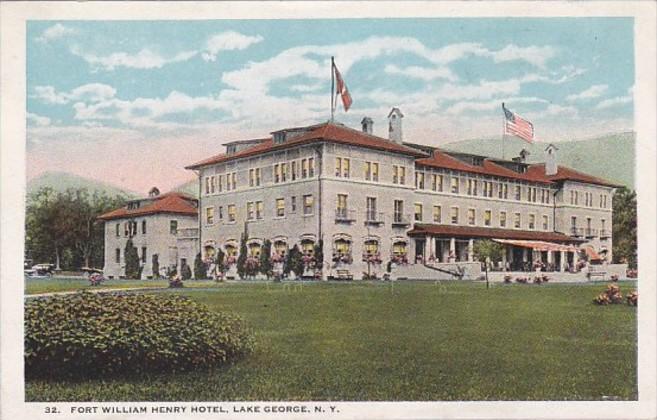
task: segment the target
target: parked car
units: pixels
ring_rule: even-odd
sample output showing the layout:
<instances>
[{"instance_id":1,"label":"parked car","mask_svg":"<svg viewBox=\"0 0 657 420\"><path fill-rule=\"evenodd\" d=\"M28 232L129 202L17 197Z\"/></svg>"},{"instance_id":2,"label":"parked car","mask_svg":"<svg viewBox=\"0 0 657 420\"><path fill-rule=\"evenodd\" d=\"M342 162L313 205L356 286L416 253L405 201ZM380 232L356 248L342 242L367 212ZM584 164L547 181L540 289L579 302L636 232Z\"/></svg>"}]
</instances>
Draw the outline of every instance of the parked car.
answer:
<instances>
[{"instance_id":1,"label":"parked car","mask_svg":"<svg viewBox=\"0 0 657 420\"><path fill-rule=\"evenodd\" d=\"M30 268L24 270L25 275L29 277L52 277L54 270L54 264L45 263L39 264L34 265Z\"/></svg>"},{"instance_id":2,"label":"parked car","mask_svg":"<svg viewBox=\"0 0 657 420\"><path fill-rule=\"evenodd\" d=\"M89 278L94 274L101 274L102 276L103 271L104 270L96 268L88 267L83 267L80 269L82 272L84 277Z\"/></svg>"}]
</instances>

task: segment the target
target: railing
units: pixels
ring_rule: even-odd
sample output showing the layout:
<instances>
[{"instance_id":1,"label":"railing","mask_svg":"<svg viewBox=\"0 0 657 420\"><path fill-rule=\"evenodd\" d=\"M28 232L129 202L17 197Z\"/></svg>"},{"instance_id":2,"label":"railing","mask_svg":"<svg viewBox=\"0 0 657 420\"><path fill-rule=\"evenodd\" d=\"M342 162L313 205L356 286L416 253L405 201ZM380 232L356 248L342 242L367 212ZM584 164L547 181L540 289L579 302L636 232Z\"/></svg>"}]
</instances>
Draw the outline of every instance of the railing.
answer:
<instances>
[{"instance_id":1,"label":"railing","mask_svg":"<svg viewBox=\"0 0 657 420\"><path fill-rule=\"evenodd\" d=\"M406 226L410 225L410 216L407 214L397 213L397 212L393 214L393 219L392 223L393 225Z\"/></svg>"},{"instance_id":2,"label":"railing","mask_svg":"<svg viewBox=\"0 0 657 420\"><path fill-rule=\"evenodd\" d=\"M571 230L570 235L574 237L580 237L584 236L584 230L583 228L571 227Z\"/></svg>"},{"instance_id":3,"label":"railing","mask_svg":"<svg viewBox=\"0 0 657 420\"><path fill-rule=\"evenodd\" d=\"M610 237L611 236L611 232L607 230L603 229L601 229L599 235L601 239L605 239Z\"/></svg>"},{"instance_id":4,"label":"railing","mask_svg":"<svg viewBox=\"0 0 657 420\"><path fill-rule=\"evenodd\" d=\"M336 222L353 222L355 219L355 210L349 210L345 208L338 208L335 212L335 218Z\"/></svg>"},{"instance_id":5,"label":"railing","mask_svg":"<svg viewBox=\"0 0 657 420\"><path fill-rule=\"evenodd\" d=\"M592 238L596 236L597 236L598 229L588 228L585 230L585 234L587 238Z\"/></svg>"},{"instance_id":6,"label":"railing","mask_svg":"<svg viewBox=\"0 0 657 420\"><path fill-rule=\"evenodd\" d=\"M365 223L368 224L380 224L384 223L384 213L370 210L367 210L365 216Z\"/></svg>"},{"instance_id":7,"label":"railing","mask_svg":"<svg viewBox=\"0 0 657 420\"><path fill-rule=\"evenodd\" d=\"M177 237L180 238L198 238L199 236L199 229L197 228L183 228L177 230Z\"/></svg>"}]
</instances>

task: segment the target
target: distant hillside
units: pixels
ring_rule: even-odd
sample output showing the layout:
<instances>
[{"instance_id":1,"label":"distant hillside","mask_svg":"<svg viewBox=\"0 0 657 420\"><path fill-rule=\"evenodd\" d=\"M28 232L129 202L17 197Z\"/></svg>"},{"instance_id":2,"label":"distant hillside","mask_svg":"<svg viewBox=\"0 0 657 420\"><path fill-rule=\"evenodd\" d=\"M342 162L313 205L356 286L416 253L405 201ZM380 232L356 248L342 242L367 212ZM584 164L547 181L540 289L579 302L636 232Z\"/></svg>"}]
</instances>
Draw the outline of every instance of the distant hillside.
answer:
<instances>
[{"instance_id":1,"label":"distant hillside","mask_svg":"<svg viewBox=\"0 0 657 420\"><path fill-rule=\"evenodd\" d=\"M95 191L104 192L109 195L123 195L129 198L134 198L139 195L132 191L127 191L106 183L101 182L64 172L46 172L27 182L27 195L33 193L44 187L49 187L58 192L62 192L70 188L77 189L86 188L90 193Z\"/></svg>"},{"instance_id":2,"label":"distant hillside","mask_svg":"<svg viewBox=\"0 0 657 420\"><path fill-rule=\"evenodd\" d=\"M193 179L175 187L170 191L180 192L185 193L193 197L198 197L198 179Z\"/></svg>"},{"instance_id":3,"label":"distant hillside","mask_svg":"<svg viewBox=\"0 0 657 420\"><path fill-rule=\"evenodd\" d=\"M635 148L635 134L631 132L625 132L589 139L555 143L558 148L558 162L568 167L624 185L634 190ZM477 139L460 141L446 144L442 148L449 150L502 158L502 138L495 139ZM508 137L505 141L505 159L517 156L522 147L530 151L529 162L544 162L544 150L548 143L537 143L529 144L520 139Z\"/></svg>"}]
</instances>

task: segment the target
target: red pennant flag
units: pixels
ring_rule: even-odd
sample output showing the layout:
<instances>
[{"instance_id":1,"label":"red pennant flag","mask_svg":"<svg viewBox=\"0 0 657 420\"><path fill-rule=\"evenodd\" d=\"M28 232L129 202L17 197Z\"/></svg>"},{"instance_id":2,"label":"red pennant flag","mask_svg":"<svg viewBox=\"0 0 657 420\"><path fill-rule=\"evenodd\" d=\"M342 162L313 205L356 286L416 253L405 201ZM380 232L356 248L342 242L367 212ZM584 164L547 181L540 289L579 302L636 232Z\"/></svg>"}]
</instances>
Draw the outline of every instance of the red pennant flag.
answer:
<instances>
[{"instance_id":1,"label":"red pennant flag","mask_svg":"<svg viewBox=\"0 0 657 420\"><path fill-rule=\"evenodd\" d=\"M351 107L353 101L346 85L341 75L341 74L337 68L337 66L333 65L336 81L336 94L339 94L341 97L343 105L345 112Z\"/></svg>"}]
</instances>

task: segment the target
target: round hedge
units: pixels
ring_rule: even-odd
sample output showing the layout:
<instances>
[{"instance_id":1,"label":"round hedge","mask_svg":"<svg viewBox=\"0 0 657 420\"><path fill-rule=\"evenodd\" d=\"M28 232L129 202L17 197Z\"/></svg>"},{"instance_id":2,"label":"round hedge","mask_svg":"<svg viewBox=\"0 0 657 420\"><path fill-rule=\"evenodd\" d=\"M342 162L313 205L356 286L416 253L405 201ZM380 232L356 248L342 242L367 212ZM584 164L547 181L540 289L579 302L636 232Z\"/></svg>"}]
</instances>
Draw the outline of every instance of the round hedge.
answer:
<instances>
[{"instance_id":1,"label":"round hedge","mask_svg":"<svg viewBox=\"0 0 657 420\"><path fill-rule=\"evenodd\" d=\"M253 338L238 316L210 310L205 306L183 296L170 295L122 293L92 293L83 291L70 295L39 298L27 301L25 307L25 372L27 377L95 376L122 373L165 372L189 370L194 368L216 366L240 357L252 351L254 344Z\"/></svg>"}]
</instances>

